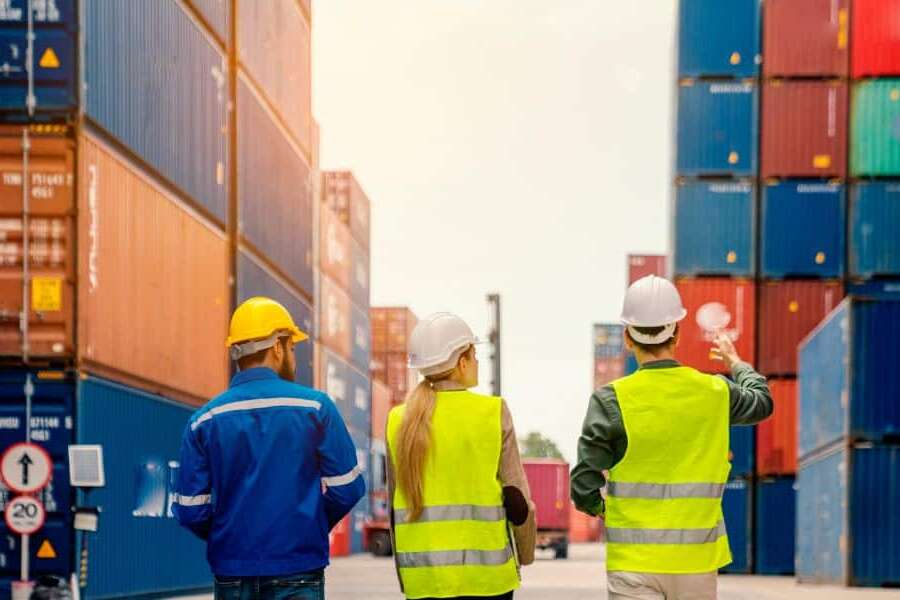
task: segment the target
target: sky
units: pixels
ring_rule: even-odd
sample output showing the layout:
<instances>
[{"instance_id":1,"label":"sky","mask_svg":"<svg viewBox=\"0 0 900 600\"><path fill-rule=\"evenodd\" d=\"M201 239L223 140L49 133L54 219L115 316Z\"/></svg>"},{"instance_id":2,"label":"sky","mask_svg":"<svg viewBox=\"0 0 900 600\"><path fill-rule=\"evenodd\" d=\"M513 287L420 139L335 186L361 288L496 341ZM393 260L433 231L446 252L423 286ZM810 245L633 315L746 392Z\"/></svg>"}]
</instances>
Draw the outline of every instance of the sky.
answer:
<instances>
[{"instance_id":1,"label":"sky","mask_svg":"<svg viewBox=\"0 0 900 600\"><path fill-rule=\"evenodd\" d=\"M675 1L611 2L604 0L318 0L313 8L313 107L321 128L321 163L323 169L352 168L372 201L372 305L408 305L420 316L444 310L459 314L482 336L490 324L485 294L498 291L502 298L502 390L512 412L519 437L536 430L556 441L568 461L574 462L578 435L592 389L592 323L618 319L626 281L626 254L667 253L673 129ZM481 352L483 392L490 378L486 350Z\"/></svg>"}]
</instances>

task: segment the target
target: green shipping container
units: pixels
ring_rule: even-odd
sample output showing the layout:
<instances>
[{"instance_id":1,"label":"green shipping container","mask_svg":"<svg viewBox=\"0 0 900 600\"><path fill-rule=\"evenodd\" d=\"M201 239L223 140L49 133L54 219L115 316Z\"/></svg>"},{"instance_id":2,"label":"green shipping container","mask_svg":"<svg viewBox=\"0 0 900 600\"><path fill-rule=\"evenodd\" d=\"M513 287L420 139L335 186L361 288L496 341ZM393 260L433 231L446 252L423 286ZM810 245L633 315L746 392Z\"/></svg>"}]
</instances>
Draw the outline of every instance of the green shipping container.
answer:
<instances>
[{"instance_id":1,"label":"green shipping container","mask_svg":"<svg viewBox=\"0 0 900 600\"><path fill-rule=\"evenodd\" d=\"M900 175L900 79L878 79L857 83L853 89L851 143L851 175L856 176L883 176Z\"/></svg>"}]
</instances>

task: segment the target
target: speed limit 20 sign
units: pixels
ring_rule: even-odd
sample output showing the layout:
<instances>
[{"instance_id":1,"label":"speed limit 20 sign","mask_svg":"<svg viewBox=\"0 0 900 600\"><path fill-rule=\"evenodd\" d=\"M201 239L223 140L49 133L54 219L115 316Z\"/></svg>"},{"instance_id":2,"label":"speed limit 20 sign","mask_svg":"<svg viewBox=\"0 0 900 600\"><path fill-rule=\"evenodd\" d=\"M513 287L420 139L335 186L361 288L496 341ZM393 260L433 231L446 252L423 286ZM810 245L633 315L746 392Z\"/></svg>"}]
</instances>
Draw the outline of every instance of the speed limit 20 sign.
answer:
<instances>
[{"instance_id":1,"label":"speed limit 20 sign","mask_svg":"<svg viewBox=\"0 0 900 600\"><path fill-rule=\"evenodd\" d=\"M11 531L21 535L29 535L36 532L42 528L45 522L46 514L43 504L35 498L30 496L19 496L10 501L7 505L5 512L5 520L8 527Z\"/></svg>"}]
</instances>

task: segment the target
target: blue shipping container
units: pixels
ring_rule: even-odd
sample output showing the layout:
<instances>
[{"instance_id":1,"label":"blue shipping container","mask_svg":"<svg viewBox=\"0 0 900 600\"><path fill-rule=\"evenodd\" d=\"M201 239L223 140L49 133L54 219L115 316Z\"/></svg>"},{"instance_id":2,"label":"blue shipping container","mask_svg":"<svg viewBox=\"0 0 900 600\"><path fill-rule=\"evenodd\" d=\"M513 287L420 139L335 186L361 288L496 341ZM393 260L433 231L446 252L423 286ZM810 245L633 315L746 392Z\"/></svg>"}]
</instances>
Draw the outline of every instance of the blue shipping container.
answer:
<instances>
[{"instance_id":1,"label":"blue shipping container","mask_svg":"<svg viewBox=\"0 0 900 600\"><path fill-rule=\"evenodd\" d=\"M843 444L808 461L801 461L798 476L798 533L796 558L797 574L801 582L822 582L866 586L900 586L900 520L895 517L900 502L900 446L863 444L849 447Z\"/></svg>"},{"instance_id":2,"label":"blue shipping container","mask_svg":"<svg viewBox=\"0 0 900 600\"><path fill-rule=\"evenodd\" d=\"M356 367L364 372L368 372L370 367L371 353L371 328L370 324L369 311L352 305L351 312L351 334L352 338L351 351L351 355L352 361Z\"/></svg>"},{"instance_id":3,"label":"blue shipping container","mask_svg":"<svg viewBox=\"0 0 900 600\"><path fill-rule=\"evenodd\" d=\"M730 429L730 455L729 459L733 465L730 474L732 478L750 477L754 471L755 457L755 426L732 426Z\"/></svg>"},{"instance_id":4,"label":"blue shipping container","mask_svg":"<svg viewBox=\"0 0 900 600\"><path fill-rule=\"evenodd\" d=\"M96 0L84 3L84 46L85 111L88 117L187 195L222 225L226 222L228 196L226 182L229 95L226 57L202 28L176 0Z\"/></svg>"},{"instance_id":5,"label":"blue shipping container","mask_svg":"<svg viewBox=\"0 0 900 600\"><path fill-rule=\"evenodd\" d=\"M238 116L237 135L238 198L239 230L246 239L284 273L296 287L310 295L313 291L313 237L310 169L304 157L265 107L244 78L238 78L237 112Z\"/></svg>"},{"instance_id":6,"label":"blue shipping container","mask_svg":"<svg viewBox=\"0 0 900 600\"><path fill-rule=\"evenodd\" d=\"M370 259L369 255L363 246L351 237L352 255L352 261L350 281L350 295L354 304L359 307L368 310L370 303Z\"/></svg>"},{"instance_id":7,"label":"blue shipping container","mask_svg":"<svg viewBox=\"0 0 900 600\"><path fill-rule=\"evenodd\" d=\"M639 370L639 365L637 360L634 354L627 351L625 359L624 375L631 375Z\"/></svg>"},{"instance_id":8,"label":"blue shipping container","mask_svg":"<svg viewBox=\"0 0 900 600\"><path fill-rule=\"evenodd\" d=\"M265 296L270 297L284 305L293 317L299 328L309 335L310 339L295 346L295 354L297 366L296 381L307 386L313 386L313 344L311 340L315 339L313 316L313 310L309 303L290 289L288 285L268 269L245 249L241 249L238 254L237 277L238 304L254 296Z\"/></svg>"},{"instance_id":9,"label":"blue shipping container","mask_svg":"<svg viewBox=\"0 0 900 600\"><path fill-rule=\"evenodd\" d=\"M677 173L682 176L716 175L754 176L757 172L758 140L758 87L751 83L723 82L696 82L679 85L677 147Z\"/></svg>"},{"instance_id":10,"label":"blue shipping container","mask_svg":"<svg viewBox=\"0 0 900 600\"><path fill-rule=\"evenodd\" d=\"M849 246L850 268L850 276L854 278L870 278L876 276L900 276L900 182L864 182L853 185L851 189L850 212L850 242Z\"/></svg>"},{"instance_id":11,"label":"blue shipping container","mask_svg":"<svg viewBox=\"0 0 900 600\"><path fill-rule=\"evenodd\" d=\"M860 296L858 297L881 299L900 299L900 280L895 279L893 280L873 280L861 282L848 282L846 287L847 295Z\"/></svg>"},{"instance_id":12,"label":"blue shipping container","mask_svg":"<svg viewBox=\"0 0 900 600\"><path fill-rule=\"evenodd\" d=\"M844 185L811 181L783 181L766 185L763 189L761 203L761 276L777 279L796 277L842 278L844 273L845 231L845 190Z\"/></svg>"},{"instance_id":13,"label":"blue shipping container","mask_svg":"<svg viewBox=\"0 0 900 600\"><path fill-rule=\"evenodd\" d=\"M797 497L795 477L781 477L757 481L756 492L756 516L755 523L756 537L754 566L757 574L766 575L792 575L795 570L794 562L796 530L796 507Z\"/></svg>"},{"instance_id":14,"label":"blue shipping container","mask_svg":"<svg viewBox=\"0 0 900 600\"><path fill-rule=\"evenodd\" d=\"M719 76L724 77L754 77L758 75L761 58L761 21L759 0L732 0L725 2L718 0L681 0L679 16L679 77Z\"/></svg>"},{"instance_id":15,"label":"blue shipping container","mask_svg":"<svg viewBox=\"0 0 900 600\"><path fill-rule=\"evenodd\" d=\"M900 338L900 300L867 300L849 297L800 345L799 369L800 411L799 454L801 458L846 437L853 440L894 441L900 438L900 382L896 370L900 360L900 346L895 341Z\"/></svg>"},{"instance_id":16,"label":"blue shipping container","mask_svg":"<svg viewBox=\"0 0 900 600\"><path fill-rule=\"evenodd\" d=\"M352 366L337 355L321 346L320 352L321 374L320 383L322 390L330 396L337 406L347 425L351 429L363 433L368 437L371 427L371 383L367 372L362 372Z\"/></svg>"},{"instance_id":17,"label":"blue shipping container","mask_svg":"<svg viewBox=\"0 0 900 600\"><path fill-rule=\"evenodd\" d=\"M722 508L732 555L734 562L720 570L724 573L746 574L752 572L752 484L748 481L740 478L727 482L722 501Z\"/></svg>"},{"instance_id":18,"label":"blue shipping container","mask_svg":"<svg viewBox=\"0 0 900 600\"><path fill-rule=\"evenodd\" d=\"M747 182L720 182L693 181L678 183L675 202L675 273L679 276L712 275L753 276L755 272L756 207L754 186Z\"/></svg>"},{"instance_id":19,"label":"blue shipping container","mask_svg":"<svg viewBox=\"0 0 900 600\"><path fill-rule=\"evenodd\" d=\"M78 103L76 87L78 66L76 47L77 43L78 22L74 0L56 0L32 3L34 30L34 101L38 120L61 113L75 113ZM8 0L0 13L0 71L4 75L0 81L0 111L5 113L4 120L25 120L27 112L28 79L26 70L27 42L28 0Z\"/></svg>"},{"instance_id":20,"label":"blue shipping container","mask_svg":"<svg viewBox=\"0 0 900 600\"><path fill-rule=\"evenodd\" d=\"M199 14L206 22L223 46L227 45L225 41L229 39L230 34L231 12L231 0L188 0Z\"/></svg>"},{"instance_id":21,"label":"blue shipping container","mask_svg":"<svg viewBox=\"0 0 900 600\"><path fill-rule=\"evenodd\" d=\"M615 323L593 324L593 334L594 354L595 358L615 358L623 355L625 351L624 338L624 329L623 325Z\"/></svg>"}]
</instances>

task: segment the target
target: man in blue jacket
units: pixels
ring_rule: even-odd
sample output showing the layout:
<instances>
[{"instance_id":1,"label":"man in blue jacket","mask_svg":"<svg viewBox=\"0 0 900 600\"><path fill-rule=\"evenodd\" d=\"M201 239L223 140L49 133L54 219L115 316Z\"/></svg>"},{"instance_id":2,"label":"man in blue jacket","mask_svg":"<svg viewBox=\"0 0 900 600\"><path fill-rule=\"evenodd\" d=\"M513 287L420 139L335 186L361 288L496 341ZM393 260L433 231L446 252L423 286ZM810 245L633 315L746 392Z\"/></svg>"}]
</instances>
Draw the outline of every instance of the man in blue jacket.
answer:
<instances>
[{"instance_id":1,"label":"man in blue jacket","mask_svg":"<svg viewBox=\"0 0 900 600\"><path fill-rule=\"evenodd\" d=\"M286 308L271 299L255 297L239 306L232 317L227 345L232 359L238 362L239 370L227 390L195 413L186 428L181 449L181 464L173 508L176 519L208 544L207 557L215 577L216 599L241 600L319 599L324 598L324 571L329 559L329 532L363 497L365 489L351 438L333 401L324 393L293 383L295 367L294 345L309 338L295 324Z\"/></svg>"}]
</instances>

